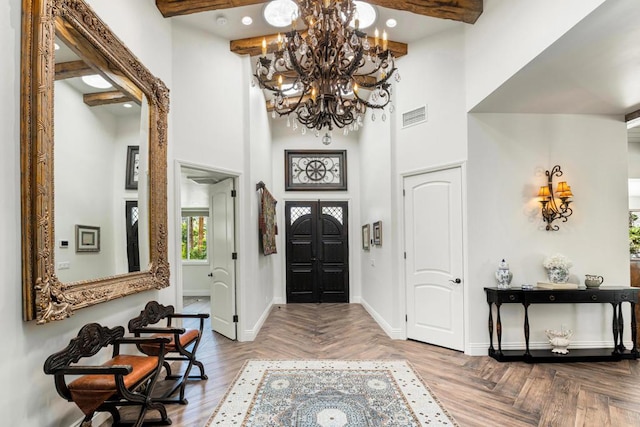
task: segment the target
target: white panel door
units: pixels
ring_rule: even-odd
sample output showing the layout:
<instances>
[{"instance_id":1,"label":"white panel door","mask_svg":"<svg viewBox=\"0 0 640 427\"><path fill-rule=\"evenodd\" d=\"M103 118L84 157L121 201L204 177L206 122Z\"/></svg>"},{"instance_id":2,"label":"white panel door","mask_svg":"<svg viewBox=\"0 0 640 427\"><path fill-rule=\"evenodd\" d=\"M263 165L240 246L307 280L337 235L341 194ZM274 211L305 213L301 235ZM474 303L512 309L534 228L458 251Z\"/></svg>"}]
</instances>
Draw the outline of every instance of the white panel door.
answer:
<instances>
[{"instance_id":1,"label":"white panel door","mask_svg":"<svg viewBox=\"0 0 640 427\"><path fill-rule=\"evenodd\" d=\"M461 172L459 167L408 177L404 180L405 199L404 203L406 256L405 266L407 295L407 334L409 338L457 350L464 350L463 293L462 275L463 267L462 210Z\"/></svg>"},{"instance_id":2,"label":"white panel door","mask_svg":"<svg viewBox=\"0 0 640 427\"><path fill-rule=\"evenodd\" d=\"M211 274L212 278L211 291L211 326L213 330L231 339L236 339L236 324L233 319L236 312L235 293L235 261L231 258L235 249L234 200L231 196L233 188L233 179L228 179L211 186L211 215L209 227L209 239L208 248L211 259Z\"/></svg>"}]
</instances>

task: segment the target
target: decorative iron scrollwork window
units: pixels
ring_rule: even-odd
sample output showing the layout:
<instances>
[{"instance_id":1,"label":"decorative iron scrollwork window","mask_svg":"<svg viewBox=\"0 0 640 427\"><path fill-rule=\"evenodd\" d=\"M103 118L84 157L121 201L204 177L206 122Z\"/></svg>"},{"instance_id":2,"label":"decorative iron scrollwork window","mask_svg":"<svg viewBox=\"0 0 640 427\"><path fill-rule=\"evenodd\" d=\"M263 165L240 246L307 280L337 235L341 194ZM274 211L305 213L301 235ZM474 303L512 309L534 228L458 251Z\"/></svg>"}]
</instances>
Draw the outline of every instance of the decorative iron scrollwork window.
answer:
<instances>
[{"instance_id":1,"label":"decorative iron scrollwork window","mask_svg":"<svg viewBox=\"0 0 640 427\"><path fill-rule=\"evenodd\" d=\"M285 164L286 168L285 179L285 190L289 191L294 190L310 190L314 191L323 190L347 190L347 179L346 150L285 150Z\"/></svg>"}]
</instances>

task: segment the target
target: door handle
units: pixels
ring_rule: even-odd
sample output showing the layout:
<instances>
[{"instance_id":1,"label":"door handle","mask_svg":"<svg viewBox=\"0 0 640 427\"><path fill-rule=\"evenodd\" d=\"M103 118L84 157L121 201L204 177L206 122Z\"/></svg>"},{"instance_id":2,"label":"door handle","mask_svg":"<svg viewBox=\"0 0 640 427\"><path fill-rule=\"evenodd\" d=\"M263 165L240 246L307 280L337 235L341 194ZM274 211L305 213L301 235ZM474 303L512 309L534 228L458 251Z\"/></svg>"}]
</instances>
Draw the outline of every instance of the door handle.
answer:
<instances>
[{"instance_id":1,"label":"door handle","mask_svg":"<svg viewBox=\"0 0 640 427\"><path fill-rule=\"evenodd\" d=\"M460 284L462 282L460 278L456 278L452 280L451 278L449 281L449 282L456 283L456 284Z\"/></svg>"},{"instance_id":2,"label":"door handle","mask_svg":"<svg viewBox=\"0 0 640 427\"><path fill-rule=\"evenodd\" d=\"M211 271L208 275L208 277L213 277L213 273Z\"/></svg>"}]
</instances>

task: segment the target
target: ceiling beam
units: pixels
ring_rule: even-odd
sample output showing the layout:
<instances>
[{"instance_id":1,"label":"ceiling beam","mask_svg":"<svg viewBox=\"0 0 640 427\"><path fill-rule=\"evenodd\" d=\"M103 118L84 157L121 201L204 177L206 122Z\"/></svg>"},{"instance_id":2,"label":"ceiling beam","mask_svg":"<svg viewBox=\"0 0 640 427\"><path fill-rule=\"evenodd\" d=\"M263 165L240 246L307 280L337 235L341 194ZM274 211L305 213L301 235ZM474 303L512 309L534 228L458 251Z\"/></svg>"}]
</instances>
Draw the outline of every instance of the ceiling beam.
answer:
<instances>
[{"instance_id":1,"label":"ceiling beam","mask_svg":"<svg viewBox=\"0 0 640 427\"><path fill-rule=\"evenodd\" d=\"M369 3L382 7L398 10L412 12L412 13L436 18L453 20L471 24L474 24L483 11L483 0L365 0Z\"/></svg>"},{"instance_id":2,"label":"ceiling beam","mask_svg":"<svg viewBox=\"0 0 640 427\"><path fill-rule=\"evenodd\" d=\"M168 18L174 16L186 15L201 12L224 9L227 9L235 7L247 6L257 4L265 3L269 0L156 0L156 6L165 18Z\"/></svg>"},{"instance_id":3,"label":"ceiling beam","mask_svg":"<svg viewBox=\"0 0 640 427\"><path fill-rule=\"evenodd\" d=\"M95 70L88 65L82 60L75 60L77 61L72 61L60 63L55 64L55 80L61 80L78 77L83 77L83 76L96 74Z\"/></svg>"},{"instance_id":4,"label":"ceiling beam","mask_svg":"<svg viewBox=\"0 0 640 427\"><path fill-rule=\"evenodd\" d=\"M257 56L262 54L262 41L264 37L267 41L267 52L271 53L277 50L277 34L270 34L272 35L261 36L230 41L230 51L242 55L247 54L251 56ZM396 59L408 54L408 44L388 40L388 47ZM374 45L374 37L368 37L369 41L372 46Z\"/></svg>"},{"instance_id":5,"label":"ceiling beam","mask_svg":"<svg viewBox=\"0 0 640 427\"><path fill-rule=\"evenodd\" d=\"M640 110L635 110L637 111L634 111L625 115L625 122L629 122L635 119L640 118Z\"/></svg>"},{"instance_id":6,"label":"ceiling beam","mask_svg":"<svg viewBox=\"0 0 640 427\"><path fill-rule=\"evenodd\" d=\"M275 109L275 105L274 107L268 99L266 102L266 108L267 112L271 112ZM302 99L301 104L305 103L307 101L310 99L310 95L304 95ZM298 95L296 96L286 97L291 100L296 103L300 96Z\"/></svg>"},{"instance_id":7,"label":"ceiling beam","mask_svg":"<svg viewBox=\"0 0 640 427\"><path fill-rule=\"evenodd\" d=\"M368 0L369 3L379 6L437 18L453 20L473 24L483 12L483 0ZM202 12L264 3L268 0L156 0L156 6L165 18Z\"/></svg>"},{"instance_id":8,"label":"ceiling beam","mask_svg":"<svg viewBox=\"0 0 640 427\"><path fill-rule=\"evenodd\" d=\"M83 96L83 100L85 104L92 107L96 106L113 104L129 102L137 102L125 94L119 91L109 91L107 92L101 92L85 94Z\"/></svg>"}]
</instances>

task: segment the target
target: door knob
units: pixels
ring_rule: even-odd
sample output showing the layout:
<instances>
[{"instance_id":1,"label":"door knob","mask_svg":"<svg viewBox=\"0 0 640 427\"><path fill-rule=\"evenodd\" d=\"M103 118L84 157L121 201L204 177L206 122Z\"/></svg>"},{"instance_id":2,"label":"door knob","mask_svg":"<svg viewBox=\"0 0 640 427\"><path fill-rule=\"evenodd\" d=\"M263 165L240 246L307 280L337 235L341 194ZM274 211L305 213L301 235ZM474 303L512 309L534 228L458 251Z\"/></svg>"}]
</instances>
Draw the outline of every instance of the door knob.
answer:
<instances>
[{"instance_id":1,"label":"door knob","mask_svg":"<svg viewBox=\"0 0 640 427\"><path fill-rule=\"evenodd\" d=\"M211 271L208 275L208 277L213 277L213 273Z\"/></svg>"},{"instance_id":2,"label":"door knob","mask_svg":"<svg viewBox=\"0 0 640 427\"><path fill-rule=\"evenodd\" d=\"M459 284L461 283L461 279L459 278L455 278L454 280L450 279L449 281L453 283Z\"/></svg>"}]
</instances>

